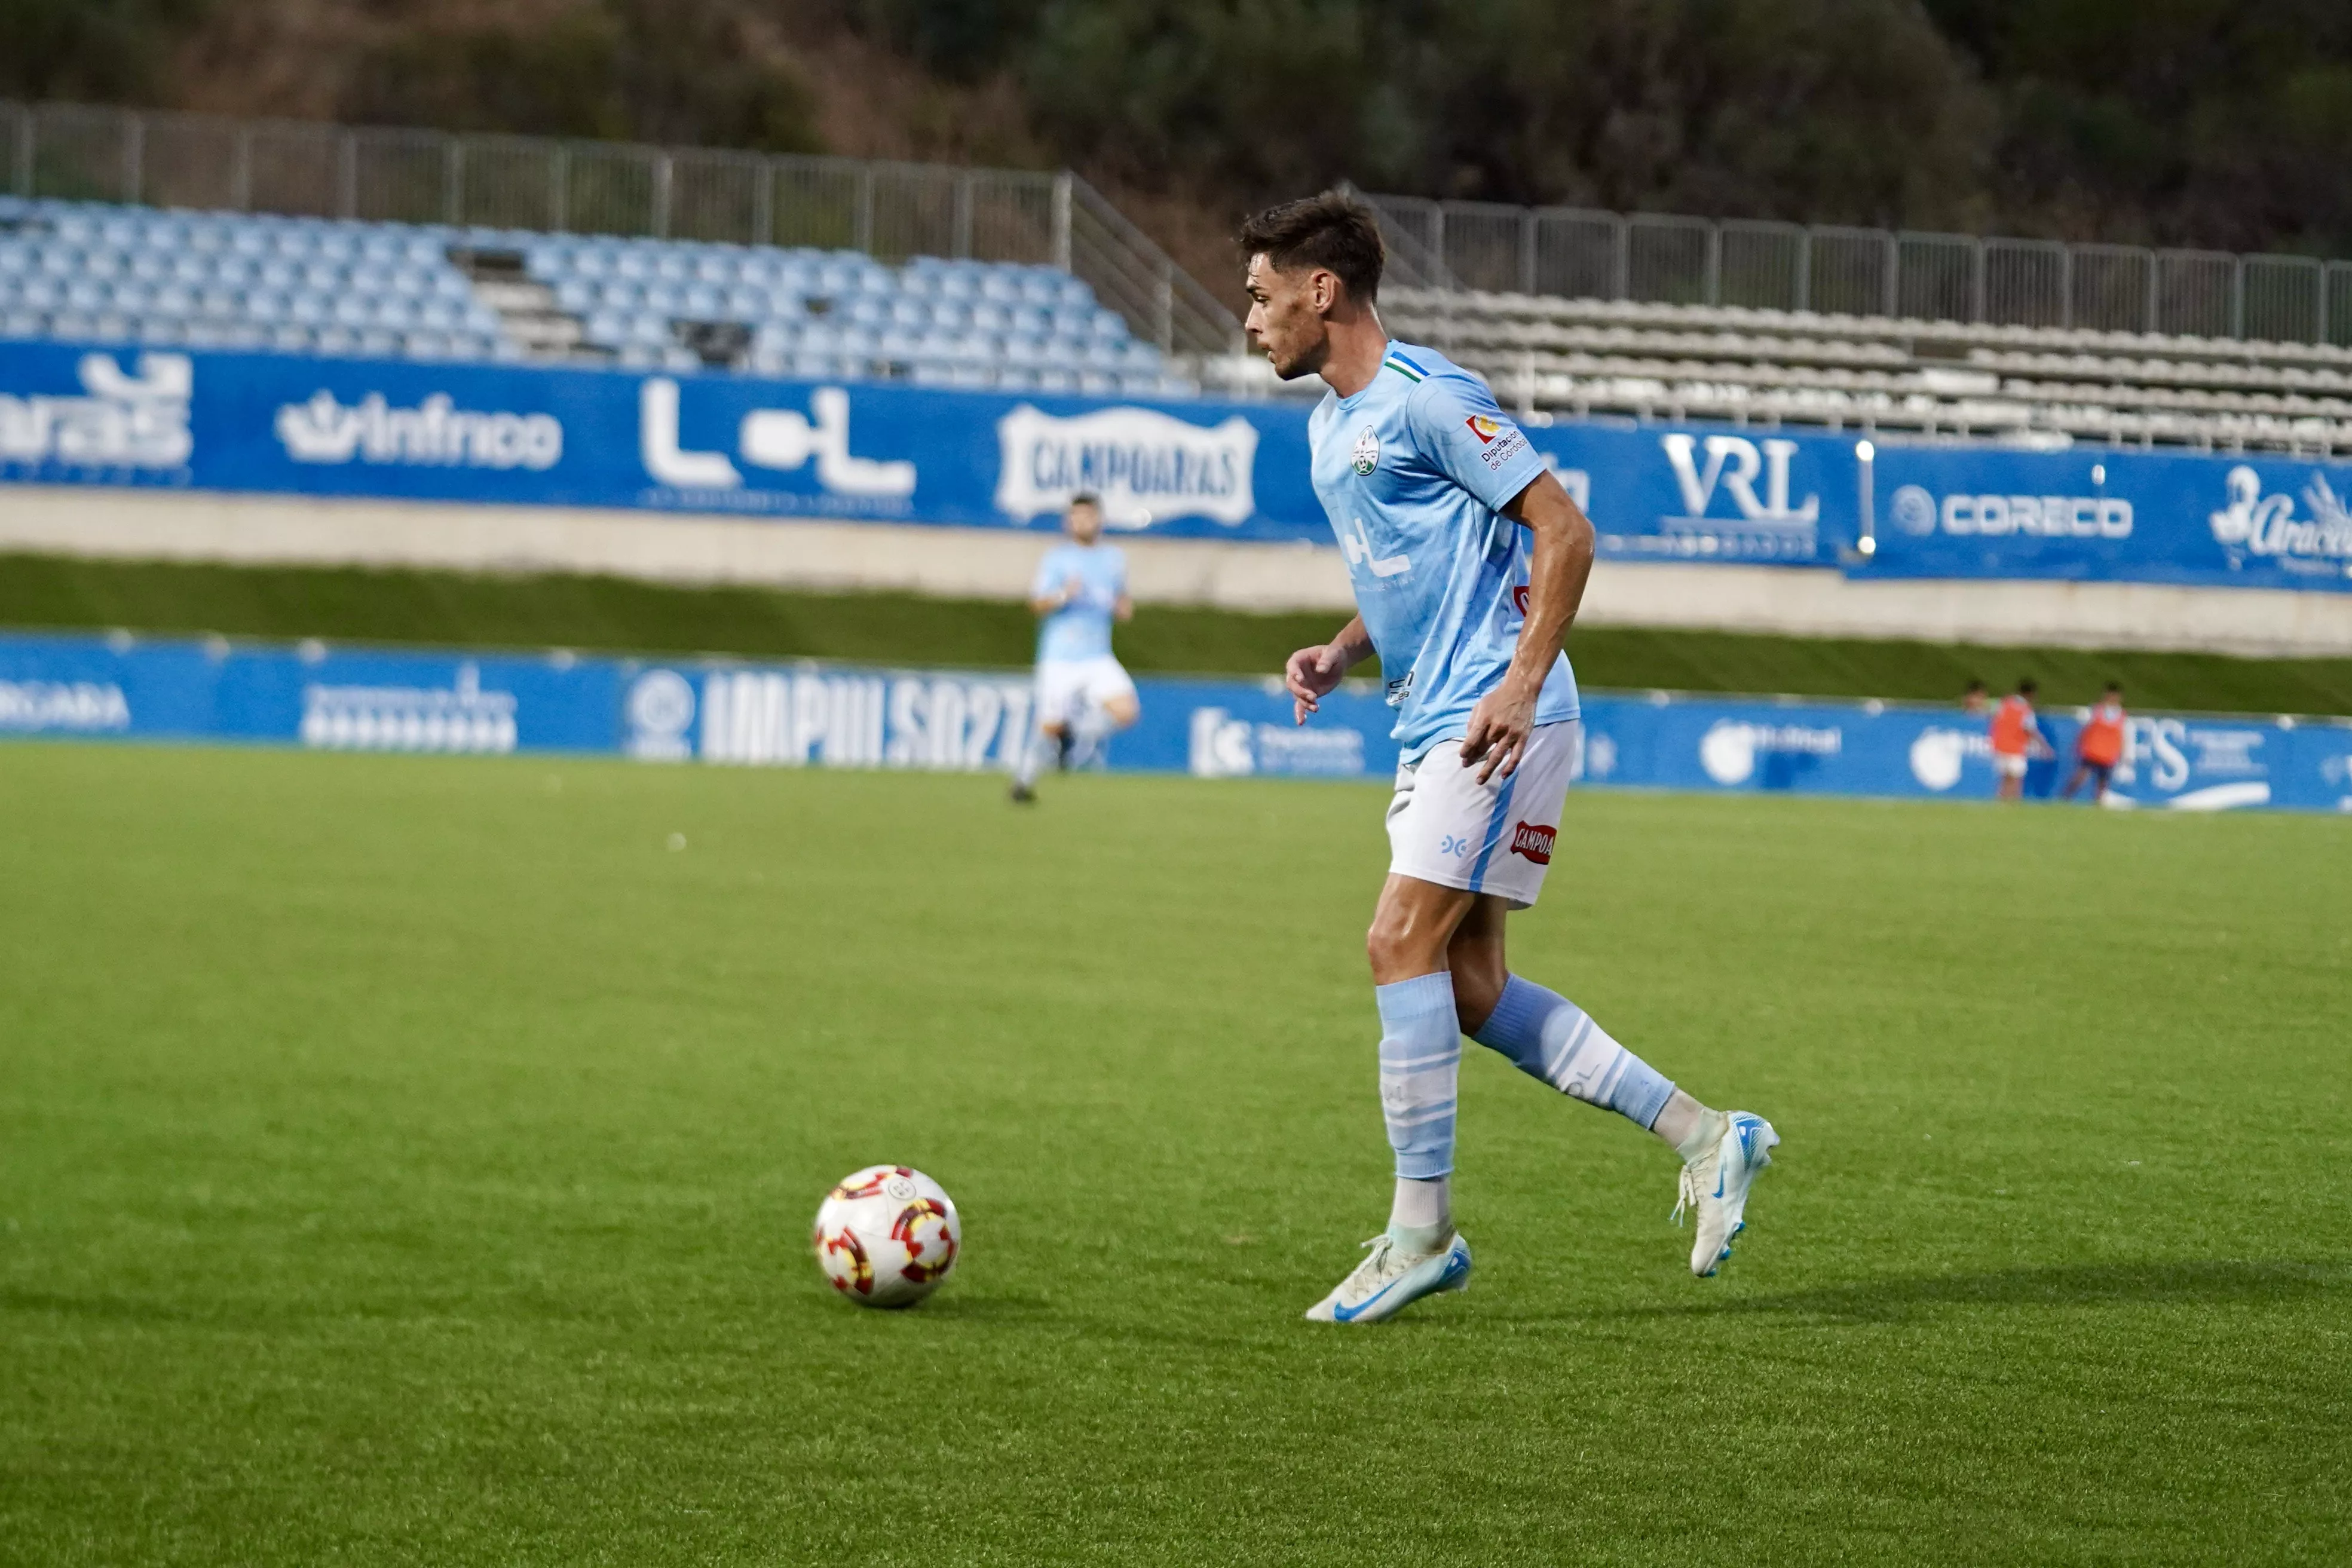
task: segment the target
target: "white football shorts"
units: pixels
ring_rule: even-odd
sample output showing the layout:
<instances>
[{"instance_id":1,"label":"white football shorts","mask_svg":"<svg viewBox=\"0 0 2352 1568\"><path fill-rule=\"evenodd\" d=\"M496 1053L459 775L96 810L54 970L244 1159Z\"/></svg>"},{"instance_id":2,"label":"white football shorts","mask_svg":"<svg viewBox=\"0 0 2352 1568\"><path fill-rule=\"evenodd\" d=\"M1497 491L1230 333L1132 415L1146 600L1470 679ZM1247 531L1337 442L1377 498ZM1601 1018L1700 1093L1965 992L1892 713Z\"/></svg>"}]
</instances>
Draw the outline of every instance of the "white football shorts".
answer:
<instances>
[{"instance_id":1,"label":"white football shorts","mask_svg":"<svg viewBox=\"0 0 2352 1568\"><path fill-rule=\"evenodd\" d=\"M1136 687L1116 658L1107 655L1086 659L1041 661L1035 673L1038 723L1074 722L1087 708L1098 708L1118 698L1136 699Z\"/></svg>"},{"instance_id":2,"label":"white football shorts","mask_svg":"<svg viewBox=\"0 0 2352 1568\"><path fill-rule=\"evenodd\" d=\"M1536 727L1518 765L1508 777L1478 783L1477 767L1462 763L1459 737L1442 741L1414 763L1400 766L1386 821L1392 851L1390 872L1454 888L1504 897L1514 910L1533 906L1550 863L1568 786L1578 767L1582 743L1580 721L1568 721Z\"/></svg>"},{"instance_id":3,"label":"white football shorts","mask_svg":"<svg viewBox=\"0 0 2352 1568\"><path fill-rule=\"evenodd\" d=\"M2022 753L1995 752L1993 758L1997 775L2005 779L2024 777L2028 770L2028 757Z\"/></svg>"}]
</instances>

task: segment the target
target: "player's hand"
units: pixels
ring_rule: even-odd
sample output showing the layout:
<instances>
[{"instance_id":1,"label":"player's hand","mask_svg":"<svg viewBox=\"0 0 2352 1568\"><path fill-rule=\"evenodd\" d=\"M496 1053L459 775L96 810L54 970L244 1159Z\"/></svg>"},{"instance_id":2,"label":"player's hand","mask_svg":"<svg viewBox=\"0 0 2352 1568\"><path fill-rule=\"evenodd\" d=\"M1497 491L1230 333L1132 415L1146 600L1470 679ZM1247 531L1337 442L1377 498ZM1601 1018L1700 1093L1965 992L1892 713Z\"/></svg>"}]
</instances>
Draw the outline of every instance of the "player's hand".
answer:
<instances>
[{"instance_id":1,"label":"player's hand","mask_svg":"<svg viewBox=\"0 0 2352 1568\"><path fill-rule=\"evenodd\" d=\"M1297 650L1287 659L1285 676L1286 688L1294 698L1294 724L1303 725L1309 715L1318 710L1318 700L1337 688L1345 673L1346 662L1338 648L1327 644Z\"/></svg>"},{"instance_id":2,"label":"player's hand","mask_svg":"<svg viewBox=\"0 0 2352 1568\"><path fill-rule=\"evenodd\" d=\"M1508 778L1522 760L1532 731L1538 691L1520 695L1506 684L1491 690L1474 707L1459 752L1465 766L1484 763L1476 779L1482 784L1494 778Z\"/></svg>"}]
</instances>

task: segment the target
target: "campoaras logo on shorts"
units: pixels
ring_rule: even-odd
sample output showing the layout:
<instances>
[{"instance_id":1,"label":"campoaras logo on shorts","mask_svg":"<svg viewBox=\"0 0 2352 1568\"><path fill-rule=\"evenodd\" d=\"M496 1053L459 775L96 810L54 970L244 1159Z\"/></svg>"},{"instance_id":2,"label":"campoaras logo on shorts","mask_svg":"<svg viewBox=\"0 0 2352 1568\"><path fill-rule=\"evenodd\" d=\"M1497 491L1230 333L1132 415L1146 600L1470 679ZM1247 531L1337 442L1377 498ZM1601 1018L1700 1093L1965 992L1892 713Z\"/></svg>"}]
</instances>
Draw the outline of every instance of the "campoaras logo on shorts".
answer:
<instances>
[{"instance_id":1,"label":"campoaras logo on shorts","mask_svg":"<svg viewBox=\"0 0 2352 1568\"><path fill-rule=\"evenodd\" d=\"M1555 827L1531 825L1521 821L1516 824L1510 852L1521 855L1535 864L1549 866L1556 837Z\"/></svg>"}]
</instances>

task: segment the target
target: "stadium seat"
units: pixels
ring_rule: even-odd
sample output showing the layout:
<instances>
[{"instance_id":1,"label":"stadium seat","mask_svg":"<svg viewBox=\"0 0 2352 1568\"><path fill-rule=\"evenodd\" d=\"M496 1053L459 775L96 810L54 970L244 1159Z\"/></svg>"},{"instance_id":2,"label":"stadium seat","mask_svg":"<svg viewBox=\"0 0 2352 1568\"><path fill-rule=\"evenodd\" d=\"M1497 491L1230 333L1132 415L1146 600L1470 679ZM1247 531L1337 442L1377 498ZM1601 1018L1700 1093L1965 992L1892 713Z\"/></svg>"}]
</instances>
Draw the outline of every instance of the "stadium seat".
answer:
<instances>
[{"instance_id":1,"label":"stadium seat","mask_svg":"<svg viewBox=\"0 0 2352 1568\"><path fill-rule=\"evenodd\" d=\"M1431 343L1487 376L1507 401L1532 407L1654 417L1779 421L1985 437L2047 447L2076 439L2325 450L2352 441L2352 352L2325 344L2274 343L1796 312L1395 289L1383 296L1398 334Z\"/></svg>"},{"instance_id":2,"label":"stadium seat","mask_svg":"<svg viewBox=\"0 0 2352 1568\"><path fill-rule=\"evenodd\" d=\"M918 257L894 268L857 251L705 244L221 213L163 212L86 203L0 197L0 214L19 226L0 233L0 329L12 337L172 342L328 354L386 354L421 359L600 357L632 365L705 369L677 338L673 321L731 322L756 329L746 367L769 374L919 374L924 385L986 385L1011 373L1013 385L1115 390L1113 377L1162 372L1157 359L1129 361L1127 324L1081 280L1046 267ZM549 317L569 327L533 326Z\"/></svg>"}]
</instances>

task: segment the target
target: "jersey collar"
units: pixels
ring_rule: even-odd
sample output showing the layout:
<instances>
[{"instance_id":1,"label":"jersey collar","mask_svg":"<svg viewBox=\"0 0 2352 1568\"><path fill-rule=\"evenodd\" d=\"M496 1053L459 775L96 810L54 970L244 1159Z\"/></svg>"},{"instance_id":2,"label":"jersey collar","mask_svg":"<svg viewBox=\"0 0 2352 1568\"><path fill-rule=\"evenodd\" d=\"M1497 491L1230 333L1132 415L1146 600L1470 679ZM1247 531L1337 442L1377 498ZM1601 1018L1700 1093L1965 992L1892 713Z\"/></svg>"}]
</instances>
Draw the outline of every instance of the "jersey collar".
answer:
<instances>
[{"instance_id":1,"label":"jersey collar","mask_svg":"<svg viewBox=\"0 0 2352 1568\"><path fill-rule=\"evenodd\" d=\"M1419 384L1430 374L1427 368L1406 353L1395 340L1391 339L1385 345L1380 372L1356 394L1338 400L1339 408L1352 410L1365 397L1380 385L1381 374L1392 373L1413 384Z\"/></svg>"}]
</instances>

